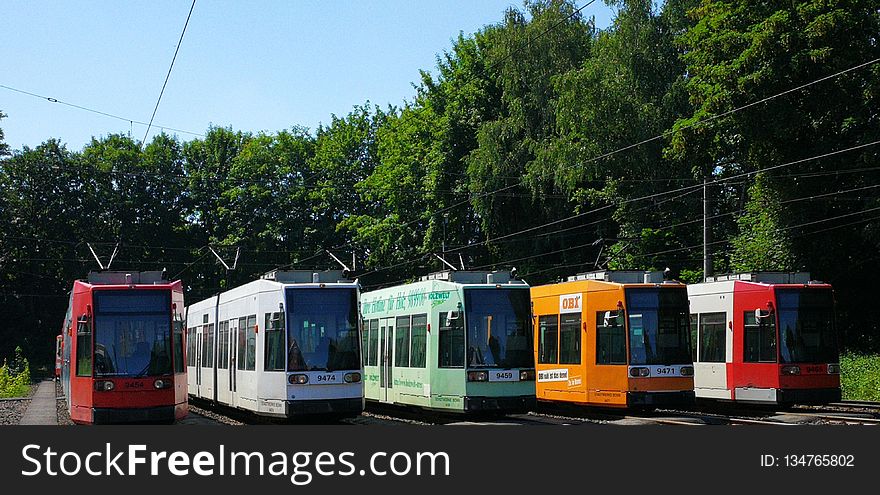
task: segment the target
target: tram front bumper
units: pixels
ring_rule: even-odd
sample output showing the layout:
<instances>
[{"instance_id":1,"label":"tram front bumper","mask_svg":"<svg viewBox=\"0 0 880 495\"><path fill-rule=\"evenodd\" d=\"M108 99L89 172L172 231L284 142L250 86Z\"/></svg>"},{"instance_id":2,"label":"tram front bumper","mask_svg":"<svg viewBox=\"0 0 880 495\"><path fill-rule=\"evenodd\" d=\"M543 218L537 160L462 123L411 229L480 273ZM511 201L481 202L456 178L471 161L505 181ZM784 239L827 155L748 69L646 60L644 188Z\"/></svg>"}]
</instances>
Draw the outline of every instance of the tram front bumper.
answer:
<instances>
[{"instance_id":1,"label":"tram front bumper","mask_svg":"<svg viewBox=\"0 0 880 495\"><path fill-rule=\"evenodd\" d=\"M776 394L778 404L824 404L841 401L842 395L840 388L806 388L802 389L777 389Z\"/></svg>"},{"instance_id":2,"label":"tram front bumper","mask_svg":"<svg viewBox=\"0 0 880 495\"><path fill-rule=\"evenodd\" d=\"M286 416L290 417L315 414L345 415L358 416L364 409L364 399L360 397L356 398L330 399L286 401Z\"/></svg>"},{"instance_id":3,"label":"tram front bumper","mask_svg":"<svg viewBox=\"0 0 880 495\"><path fill-rule=\"evenodd\" d=\"M523 413L534 409L536 405L536 396L508 396L496 397L466 396L464 399L464 410L467 412L491 412L514 413Z\"/></svg>"},{"instance_id":4,"label":"tram front bumper","mask_svg":"<svg viewBox=\"0 0 880 495\"><path fill-rule=\"evenodd\" d=\"M650 391L640 392L627 392L627 405L633 407L641 406L646 407L665 406L692 405L695 401L695 393L691 390L681 391L651 392Z\"/></svg>"},{"instance_id":5,"label":"tram front bumper","mask_svg":"<svg viewBox=\"0 0 880 495\"><path fill-rule=\"evenodd\" d=\"M145 408L92 408L92 416L94 424L107 424L148 422L173 422L175 419L175 405L164 406Z\"/></svg>"}]
</instances>

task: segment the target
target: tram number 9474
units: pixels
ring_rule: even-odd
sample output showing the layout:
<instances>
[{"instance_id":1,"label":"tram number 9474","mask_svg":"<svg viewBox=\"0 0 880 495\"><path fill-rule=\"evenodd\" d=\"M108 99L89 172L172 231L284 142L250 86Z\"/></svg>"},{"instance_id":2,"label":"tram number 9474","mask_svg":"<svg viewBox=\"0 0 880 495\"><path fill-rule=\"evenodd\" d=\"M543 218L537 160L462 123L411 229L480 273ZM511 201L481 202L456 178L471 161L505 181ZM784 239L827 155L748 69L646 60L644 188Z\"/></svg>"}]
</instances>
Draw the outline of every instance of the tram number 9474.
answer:
<instances>
[{"instance_id":1,"label":"tram number 9474","mask_svg":"<svg viewBox=\"0 0 880 495\"><path fill-rule=\"evenodd\" d=\"M337 382L337 378L336 374L325 374L323 375L318 375L317 378L317 382Z\"/></svg>"}]
</instances>

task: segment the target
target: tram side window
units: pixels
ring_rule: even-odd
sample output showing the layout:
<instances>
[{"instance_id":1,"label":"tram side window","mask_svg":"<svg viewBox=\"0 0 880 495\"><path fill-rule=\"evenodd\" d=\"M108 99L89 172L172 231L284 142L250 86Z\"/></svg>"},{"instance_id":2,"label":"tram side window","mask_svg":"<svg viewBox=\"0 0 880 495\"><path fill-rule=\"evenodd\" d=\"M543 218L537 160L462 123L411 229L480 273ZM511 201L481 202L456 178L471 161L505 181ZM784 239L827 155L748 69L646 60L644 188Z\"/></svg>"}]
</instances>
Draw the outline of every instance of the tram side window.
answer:
<instances>
[{"instance_id":1,"label":"tram side window","mask_svg":"<svg viewBox=\"0 0 880 495\"><path fill-rule=\"evenodd\" d=\"M692 361L695 362L697 361L697 349L698 341L697 337L698 329L698 314L690 314L689 319L691 338L691 345Z\"/></svg>"},{"instance_id":2,"label":"tram side window","mask_svg":"<svg viewBox=\"0 0 880 495\"><path fill-rule=\"evenodd\" d=\"M362 350L361 355L362 363L362 367L369 365L369 322L362 320L361 335L361 346Z\"/></svg>"},{"instance_id":3,"label":"tram side window","mask_svg":"<svg viewBox=\"0 0 880 495\"><path fill-rule=\"evenodd\" d=\"M439 367L444 368L455 368L464 367L465 361L465 340L463 319L460 311L450 319L447 312L440 312L440 319L439 338L438 355Z\"/></svg>"},{"instance_id":4,"label":"tram side window","mask_svg":"<svg viewBox=\"0 0 880 495\"><path fill-rule=\"evenodd\" d=\"M761 318L759 322L755 315L754 311L746 311L744 314L744 351L743 362L777 362L776 349L776 335L775 314L771 313L769 317Z\"/></svg>"},{"instance_id":5,"label":"tram side window","mask_svg":"<svg viewBox=\"0 0 880 495\"><path fill-rule=\"evenodd\" d=\"M176 315L173 326L173 338L174 352L173 369L174 373L181 373L185 371L184 362L183 327L185 322Z\"/></svg>"},{"instance_id":6,"label":"tram side window","mask_svg":"<svg viewBox=\"0 0 880 495\"><path fill-rule=\"evenodd\" d=\"M188 340L189 344L189 365L195 367L197 362L197 327L190 328L190 336Z\"/></svg>"},{"instance_id":7,"label":"tram side window","mask_svg":"<svg viewBox=\"0 0 880 495\"><path fill-rule=\"evenodd\" d=\"M538 362L541 364L558 364L558 315L539 316L539 343L538 347L539 357Z\"/></svg>"},{"instance_id":8,"label":"tram side window","mask_svg":"<svg viewBox=\"0 0 880 495\"><path fill-rule=\"evenodd\" d=\"M218 326L218 337L219 341L218 344L217 367L220 369L228 369L228 339L229 321L221 321Z\"/></svg>"},{"instance_id":9,"label":"tram side window","mask_svg":"<svg viewBox=\"0 0 880 495\"><path fill-rule=\"evenodd\" d=\"M92 376L92 332L89 320L85 318L80 318L77 323L77 350L76 357L77 361L76 368L76 372L77 376Z\"/></svg>"},{"instance_id":10,"label":"tram side window","mask_svg":"<svg viewBox=\"0 0 880 495\"><path fill-rule=\"evenodd\" d=\"M247 347L246 358L246 370L255 370L256 366L256 331L257 319L256 315L251 315L247 317L246 325L247 325L246 331L247 339L246 343Z\"/></svg>"},{"instance_id":11,"label":"tram side window","mask_svg":"<svg viewBox=\"0 0 880 495\"><path fill-rule=\"evenodd\" d=\"M410 329L410 317L408 316L396 318L395 347L395 360L394 365L400 367L409 367Z\"/></svg>"},{"instance_id":12,"label":"tram side window","mask_svg":"<svg viewBox=\"0 0 880 495\"><path fill-rule=\"evenodd\" d=\"M214 342L212 325L203 325L203 345L204 349L202 367L213 367L213 361L214 349L213 344Z\"/></svg>"},{"instance_id":13,"label":"tram side window","mask_svg":"<svg viewBox=\"0 0 880 495\"><path fill-rule=\"evenodd\" d=\"M286 369L284 352L285 348L285 334L284 313L279 312L273 313L265 313L265 350L264 369L267 371L283 371Z\"/></svg>"},{"instance_id":14,"label":"tram side window","mask_svg":"<svg viewBox=\"0 0 880 495\"><path fill-rule=\"evenodd\" d=\"M246 370L247 338L246 332L247 318L245 317L240 317L238 323L238 341L237 348L238 346L237 359L237 369L242 370Z\"/></svg>"},{"instance_id":15,"label":"tram side window","mask_svg":"<svg viewBox=\"0 0 880 495\"><path fill-rule=\"evenodd\" d=\"M378 319L374 319L369 321L369 349L370 347L369 356L369 366L378 366L378 360L379 324Z\"/></svg>"},{"instance_id":16,"label":"tram side window","mask_svg":"<svg viewBox=\"0 0 880 495\"><path fill-rule=\"evenodd\" d=\"M186 335L186 358L187 366L194 366L193 342L194 342L193 336L194 328L188 328Z\"/></svg>"},{"instance_id":17,"label":"tram side window","mask_svg":"<svg viewBox=\"0 0 880 495\"><path fill-rule=\"evenodd\" d=\"M596 313L597 342L596 355L596 363L601 364L612 365L627 364L626 353L626 331L623 321L623 317L620 312L610 311L600 311Z\"/></svg>"},{"instance_id":18,"label":"tram side window","mask_svg":"<svg viewBox=\"0 0 880 495\"><path fill-rule=\"evenodd\" d=\"M581 364L581 336L580 332L581 324L581 313L575 314L565 314L560 316L560 364Z\"/></svg>"},{"instance_id":19,"label":"tram side window","mask_svg":"<svg viewBox=\"0 0 880 495\"><path fill-rule=\"evenodd\" d=\"M427 322L427 314L421 314L412 316L411 339L410 366L416 368L425 368L426 364Z\"/></svg>"},{"instance_id":20,"label":"tram side window","mask_svg":"<svg viewBox=\"0 0 880 495\"><path fill-rule=\"evenodd\" d=\"M707 313L699 315L699 340L700 344L699 357L699 362L712 362L723 363L726 359L726 336L725 331L726 313L722 312L716 313Z\"/></svg>"}]
</instances>

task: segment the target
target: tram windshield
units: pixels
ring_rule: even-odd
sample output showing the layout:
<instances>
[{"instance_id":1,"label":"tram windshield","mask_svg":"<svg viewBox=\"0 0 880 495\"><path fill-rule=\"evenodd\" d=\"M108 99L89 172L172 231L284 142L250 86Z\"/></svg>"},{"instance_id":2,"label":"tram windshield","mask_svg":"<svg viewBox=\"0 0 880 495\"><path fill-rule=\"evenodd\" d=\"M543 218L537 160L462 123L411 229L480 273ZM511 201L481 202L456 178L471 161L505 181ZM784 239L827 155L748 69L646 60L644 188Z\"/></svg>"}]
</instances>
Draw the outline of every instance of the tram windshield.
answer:
<instances>
[{"instance_id":1,"label":"tram windshield","mask_svg":"<svg viewBox=\"0 0 880 495\"><path fill-rule=\"evenodd\" d=\"M170 323L171 325L170 290L99 290L94 292L94 334L95 345L94 364L95 376L144 376L172 374Z\"/></svg>"},{"instance_id":2,"label":"tram windshield","mask_svg":"<svg viewBox=\"0 0 880 495\"><path fill-rule=\"evenodd\" d=\"M527 289L468 289L464 290L468 348L467 353L468 367L487 367L522 368L534 366L533 343L530 315L530 293Z\"/></svg>"},{"instance_id":3,"label":"tram windshield","mask_svg":"<svg viewBox=\"0 0 880 495\"><path fill-rule=\"evenodd\" d=\"M833 297L830 289L776 289L776 295L779 323L780 359L781 363L837 363L839 359L838 350L834 328Z\"/></svg>"},{"instance_id":4,"label":"tram windshield","mask_svg":"<svg viewBox=\"0 0 880 495\"><path fill-rule=\"evenodd\" d=\"M287 289L287 319L288 371L326 371L359 369L360 365L357 298L355 289L329 288L319 289Z\"/></svg>"},{"instance_id":5,"label":"tram windshield","mask_svg":"<svg viewBox=\"0 0 880 495\"><path fill-rule=\"evenodd\" d=\"M630 365L672 365L692 362L689 325L689 311L686 288L627 288L626 293L629 334Z\"/></svg>"}]
</instances>

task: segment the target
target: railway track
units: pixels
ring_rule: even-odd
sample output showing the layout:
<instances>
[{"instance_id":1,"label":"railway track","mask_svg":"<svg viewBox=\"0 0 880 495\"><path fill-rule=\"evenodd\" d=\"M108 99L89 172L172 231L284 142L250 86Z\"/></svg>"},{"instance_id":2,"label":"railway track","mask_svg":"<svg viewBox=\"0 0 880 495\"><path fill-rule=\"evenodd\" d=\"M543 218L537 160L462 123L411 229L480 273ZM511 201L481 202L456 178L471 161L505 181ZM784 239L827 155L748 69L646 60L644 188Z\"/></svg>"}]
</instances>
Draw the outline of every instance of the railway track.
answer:
<instances>
[{"instance_id":1,"label":"railway track","mask_svg":"<svg viewBox=\"0 0 880 495\"><path fill-rule=\"evenodd\" d=\"M880 425L880 418L873 412L855 412L838 410L855 407L873 410L874 405L880 410L880 404L847 402L831 404L826 408L810 410L805 409L778 411L764 409L746 410L738 409L735 414L687 410L661 410L638 413L610 410L579 410L574 408L540 407L538 411L500 416L464 417L457 415L419 411L406 408L370 404L363 414L354 418L346 418L331 422L324 419L304 420L290 422L260 417L232 408L205 403L199 400L191 400L191 416L178 424L225 424L229 425L278 424L398 425L405 424L428 425L565 425L616 424L620 425L655 424L682 426L728 425L756 425L789 426L806 423ZM805 419L803 421L791 420L792 417Z\"/></svg>"}]
</instances>

